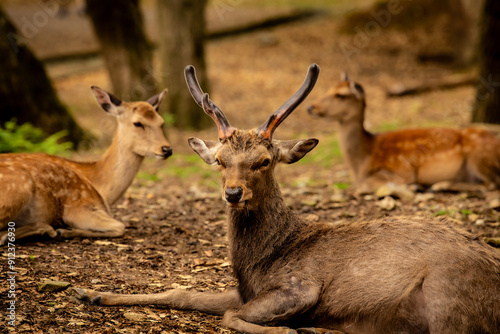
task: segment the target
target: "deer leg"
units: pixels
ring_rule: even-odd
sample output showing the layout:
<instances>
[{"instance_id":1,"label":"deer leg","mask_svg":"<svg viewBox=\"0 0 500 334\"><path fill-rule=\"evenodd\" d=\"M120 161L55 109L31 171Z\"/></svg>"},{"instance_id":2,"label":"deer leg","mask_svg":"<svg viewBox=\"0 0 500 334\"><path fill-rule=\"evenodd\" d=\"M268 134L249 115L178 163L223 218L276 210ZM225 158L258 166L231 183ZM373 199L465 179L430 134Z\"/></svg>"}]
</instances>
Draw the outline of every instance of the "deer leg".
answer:
<instances>
[{"instance_id":1,"label":"deer leg","mask_svg":"<svg viewBox=\"0 0 500 334\"><path fill-rule=\"evenodd\" d=\"M260 294L255 298L239 307L228 310L224 315L222 323L225 326L240 332L252 334L275 334L279 333L288 334L294 334L298 331L284 327L267 327L266 324L274 324L285 323L293 317L302 314L316 304L319 297L319 287L313 286L308 286L294 278L291 279L296 281L286 288L268 290Z\"/></svg>"},{"instance_id":2,"label":"deer leg","mask_svg":"<svg viewBox=\"0 0 500 334\"><path fill-rule=\"evenodd\" d=\"M72 229L58 229L57 231L63 238L84 237L119 237L123 235L125 231L125 225L109 216L107 212L102 209L85 207L73 207L65 209L63 216L63 221Z\"/></svg>"},{"instance_id":3,"label":"deer leg","mask_svg":"<svg viewBox=\"0 0 500 334\"><path fill-rule=\"evenodd\" d=\"M32 236L41 235L39 236L46 235L50 237L54 239L57 235L57 232L53 228L53 227L48 224L40 223L36 223L34 224L30 224L15 228L15 239L18 240L28 237ZM7 243L8 231L2 231L0 234L0 245L3 245Z\"/></svg>"},{"instance_id":4,"label":"deer leg","mask_svg":"<svg viewBox=\"0 0 500 334\"><path fill-rule=\"evenodd\" d=\"M241 305L240 297L237 291L233 289L221 293L201 292L188 291L177 289L170 290L164 293L154 294L135 294L129 295L95 291L88 289L74 288L70 290L72 294L82 301L86 301L98 305L114 306L117 305L150 305L167 306L174 309L193 310L216 315L223 315L229 308L233 308Z\"/></svg>"},{"instance_id":5,"label":"deer leg","mask_svg":"<svg viewBox=\"0 0 500 334\"><path fill-rule=\"evenodd\" d=\"M483 184L463 182L447 181L441 181L433 184L430 189L435 192L444 192L448 191L457 192L479 192L483 193L487 191L487 187Z\"/></svg>"},{"instance_id":6,"label":"deer leg","mask_svg":"<svg viewBox=\"0 0 500 334\"><path fill-rule=\"evenodd\" d=\"M481 145L481 149L474 150L467 156L466 167L467 177L473 179L473 181L483 181L488 190L500 189L500 146L496 144L487 144Z\"/></svg>"},{"instance_id":7,"label":"deer leg","mask_svg":"<svg viewBox=\"0 0 500 334\"><path fill-rule=\"evenodd\" d=\"M361 195L369 193L373 193L382 187L386 186L393 190L396 194L399 191L408 191L407 184L408 184L414 181L406 180L400 176L391 173L387 171L381 171L366 178L359 183L356 190L356 195Z\"/></svg>"}]
</instances>

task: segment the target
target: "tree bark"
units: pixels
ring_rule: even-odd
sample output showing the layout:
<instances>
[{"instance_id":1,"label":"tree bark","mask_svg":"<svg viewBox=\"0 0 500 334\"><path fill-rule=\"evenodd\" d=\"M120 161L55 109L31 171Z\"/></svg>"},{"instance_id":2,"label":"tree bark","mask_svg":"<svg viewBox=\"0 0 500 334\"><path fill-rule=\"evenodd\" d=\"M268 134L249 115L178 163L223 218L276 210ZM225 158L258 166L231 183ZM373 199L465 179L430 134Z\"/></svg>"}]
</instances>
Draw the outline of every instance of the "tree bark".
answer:
<instances>
[{"instance_id":1,"label":"tree bark","mask_svg":"<svg viewBox=\"0 0 500 334\"><path fill-rule=\"evenodd\" d=\"M152 48L146 36L138 0L87 0L87 12L91 19L96 36L100 44L102 53L107 67L113 88L113 93L122 99L129 101L144 100L157 92L159 83L155 80L152 67Z\"/></svg>"},{"instance_id":2,"label":"tree bark","mask_svg":"<svg viewBox=\"0 0 500 334\"><path fill-rule=\"evenodd\" d=\"M184 76L184 68L188 65L195 66L200 84L205 91L209 91L204 54L205 15L206 0L156 0L160 31L160 60L163 85L169 89L163 108L174 115L174 122L176 127L187 129L201 129L212 125L210 118L200 115L200 109L193 100L186 86Z\"/></svg>"},{"instance_id":3,"label":"tree bark","mask_svg":"<svg viewBox=\"0 0 500 334\"><path fill-rule=\"evenodd\" d=\"M66 139L77 145L85 137L84 132L75 121L64 105L60 101L42 64L34 55L32 51L24 44L25 39L13 25L1 7L0 8L0 125L16 117L18 125L28 122L37 127L42 129L49 135L65 129L69 131Z\"/></svg>"},{"instance_id":4,"label":"tree bark","mask_svg":"<svg viewBox=\"0 0 500 334\"><path fill-rule=\"evenodd\" d=\"M480 67L480 73L479 82L477 86L475 103L473 109L472 122L479 122L500 124L500 28L500 1L496 0L486 0L484 6L482 23L479 55Z\"/></svg>"}]
</instances>

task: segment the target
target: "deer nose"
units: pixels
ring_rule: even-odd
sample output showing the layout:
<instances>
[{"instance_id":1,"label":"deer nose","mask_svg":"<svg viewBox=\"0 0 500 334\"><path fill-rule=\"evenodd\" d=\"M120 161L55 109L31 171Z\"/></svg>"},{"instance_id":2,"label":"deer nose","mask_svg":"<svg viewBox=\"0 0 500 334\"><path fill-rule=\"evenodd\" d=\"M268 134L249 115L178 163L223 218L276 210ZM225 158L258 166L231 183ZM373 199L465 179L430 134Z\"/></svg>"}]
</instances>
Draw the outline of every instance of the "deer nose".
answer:
<instances>
[{"instance_id":1,"label":"deer nose","mask_svg":"<svg viewBox=\"0 0 500 334\"><path fill-rule=\"evenodd\" d=\"M163 157L166 158L172 155L173 152L171 148L167 146L163 146L162 149Z\"/></svg>"},{"instance_id":2,"label":"deer nose","mask_svg":"<svg viewBox=\"0 0 500 334\"><path fill-rule=\"evenodd\" d=\"M240 187L236 187L234 188L226 188L225 193L225 199L230 203L236 204L237 203L241 200L243 193L243 189Z\"/></svg>"}]
</instances>

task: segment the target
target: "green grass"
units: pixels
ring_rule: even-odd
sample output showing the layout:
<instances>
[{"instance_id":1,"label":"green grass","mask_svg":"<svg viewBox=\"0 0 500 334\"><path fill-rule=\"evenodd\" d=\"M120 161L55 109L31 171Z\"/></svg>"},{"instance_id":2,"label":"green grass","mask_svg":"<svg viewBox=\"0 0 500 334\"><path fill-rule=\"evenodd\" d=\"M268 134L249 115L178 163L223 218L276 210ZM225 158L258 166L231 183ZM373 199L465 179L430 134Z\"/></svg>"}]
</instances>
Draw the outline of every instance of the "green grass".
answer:
<instances>
[{"instance_id":1,"label":"green grass","mask_svg":"<svg viewBox=\"0 0 500 334\"><path fill-rule=\"evenodd\" d=\"M324 168L331 168L334 164L342 162L342 154L339 142L335 133L329 136L322 138L317 146L303 159L298 163L305 164L313 164L319 167Z\"/></svg>"},{"instance_id":2,"label":"green grass","mask_svg":"<svg viewBox=\"0 0 500 334\"><path fill-rule=\"evenodd\" d=\"M432 215L436 217L439 216L447 216L452 217L458 219L467 219L469 215L475 213L467 209L463 209L459 210L455 209L451 208L453 209L444 209L436 211Z\"/></svg>"},{"instance_id":3,"label":"green grass","mask_svg":"<svg viewBox=\"0 0 500 334\"><path fill-rule=\"evenodd\" d=\"M377 126L374 130L375 133L380 133L384 132L393 131L397 130L401 128L401 126L398 122L394 122L392 121L390 122L383 122Z\"/></svg>"},{"instance_id":4,"label":"green grass","mask_svg":"<svg viewBox=\"0 0 500 334\"><path fill-rule=\"evenodd\" d=\"M141 180L150 181L159 181L160 179L156 173L154 174L144 171L139 171L137 175L137 178Z\"/></svg>"},{"instance_id":5,"label":"green grass","mask_svg":"<svg viewBox=\"0 0 500 334\"><path fill-rule=\"evenodd\" d=\"M471 211L466 209L462 209L461 211L460 209L460 213L464 216L466 217L474 213Z\"/></svg>"},{"instance_id":6,"label":"green grass","mask_svg":"<svg viewBox=\"0 0 500 334\"><path fill-rule=\"evenodd\" d=\"M336 189L343 190L348 189L351 185L348 183L335 183L334 185Z\"/></svg>"},{"instance_id":7,"label":"green grass","mask_svg":"<svg viewBox=\"0 0 500 334\"><path fill-rule=\"evenodd\" d=\"M161 170L161 174L167 177L175 177L184 180L188 180L192 179L197 180L203 185L214 187L218 187L220 176L215 167L207 165L197 154L176 154L169 158L169 163Z\"/></svg>"},{"instance_id":8,"label":"green grass","mask_svg":"<svg viewBox=\"0 0 500 334\"><path fill-rule=\"evenodd\" d=\"M433 216L437 217L438 216L450 215L449 214L448 210L440 210L435 212L434 211Z\"/></svg>"}]
</instances>

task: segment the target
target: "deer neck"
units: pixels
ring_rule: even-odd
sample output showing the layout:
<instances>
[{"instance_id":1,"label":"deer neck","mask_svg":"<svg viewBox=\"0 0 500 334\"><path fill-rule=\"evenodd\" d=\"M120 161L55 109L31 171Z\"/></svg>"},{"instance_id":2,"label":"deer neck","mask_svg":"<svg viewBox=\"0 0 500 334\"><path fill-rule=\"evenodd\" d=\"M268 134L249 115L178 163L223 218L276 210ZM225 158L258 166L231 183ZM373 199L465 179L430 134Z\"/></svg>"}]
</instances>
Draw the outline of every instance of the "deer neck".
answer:
<instances>
[{"instance_id":1,"label":"deer neck","mask_svg":"<svg viewBox=\"0 0 500 334\"><path fill-rule=\"evenodd\" d=\"M349 167L349 168L353 175L354 180L358 180L363 167L369 157L373 140L373 135L365 130L363 123L364 123L364 113L365 105L364 103L359 107L360 109L358 113L347 120L339 122L339 127L340 146L345 160Z\"/></svg>"},{"instance_id":2,"label":"deer neck","mask_svg":"<svg viewBox=\"0 0 500 334\"><path fill-rule=\"evenodd\" d=\"M111 145L100 160L95 163L91 172L88 176L90 181L109 206L115 203L125 192L131 184L137 173L144 158L134 153L127 141L122 140L120 134L120 128L118 128L115 134Z\"/></svg>"},{"instance_id":3,"label":"deer neck","mask_svg":"<svg viewBox=\"0 0 500 334\"><path fill-rule=\"evenodd\" d=\"M288 207L284 202L275 177L267 182L269 192L259 195L262 201L250 209L228 209L229 237L229 247L233 269L238 280L241 295L245 298L251 298L254 292L250 282L255 272L264 269L280 251L297 231L302 223Z\"/></svg>"}]
</instances>

